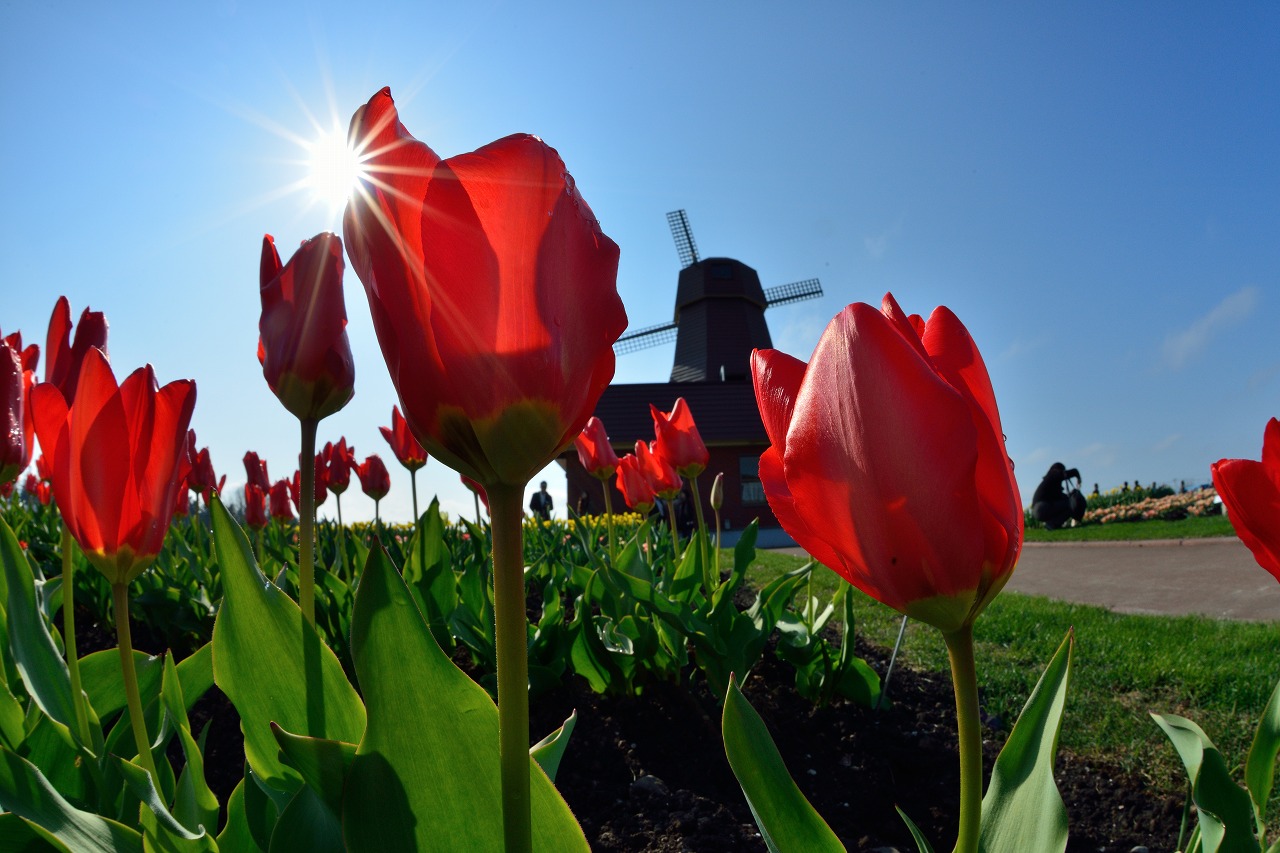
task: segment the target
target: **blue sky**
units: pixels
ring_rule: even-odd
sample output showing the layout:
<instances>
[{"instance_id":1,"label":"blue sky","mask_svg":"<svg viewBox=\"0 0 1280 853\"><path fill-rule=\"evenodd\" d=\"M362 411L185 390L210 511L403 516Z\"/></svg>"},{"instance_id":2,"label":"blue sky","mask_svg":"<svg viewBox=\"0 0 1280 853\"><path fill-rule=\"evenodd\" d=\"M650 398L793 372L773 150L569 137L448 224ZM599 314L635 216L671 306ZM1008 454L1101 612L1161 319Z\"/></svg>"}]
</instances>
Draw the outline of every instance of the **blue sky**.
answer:
<instances>
[{"instance_id":1,"label":"blue sky","mask_svg":"<svg viewBox=\"0 0 1280 853\"><path fill-rule=\"evenodd\" d=\"M117 374L151 361L162 381L194 377L200 390L193 424L231 485L243 483L243 451L263 453L277 478L294 469L297 425L268 391L255 358L260 238L269 231L283 249L339 223L339 215L296 188L307 177L305 142L348 119L379 87L390 85L408 129L447 157L517 131L534 132L559 150L606 231L622 248L618 285L634 328L669 320L678 268L664 213L687 209L701 254L733 256L756 268L766 286L820 276L825 297L769 312L775 346L806 359L828 320L850 301L876 302L889 290L913 313L948 304L967 325L988 361L1025 502L1051 461L1062 460L1105 489L1126 480L1208 482L1208 465L1222 456L1258 457L1265 420L1280 413L1280 351L1276 328L1280 244L1280 5L1149 3L1004 4L808 4L798 13L777 4L376 4L357 12L352 4L119 4L125 7L0 3L0 172L9 195L0 217L0 328L41 342L57 295L107 313ZM354 401L320 426L321 441L345 435L361 456L377 451L394 474L384 516L409 519L408 479L378 433L395 401L359 280L349 270L345 290L358 379ZM663 381L670 370L671 346L620 358L618 381ZM432 461L419 485L453 511L471 515L471 501L451 472ZM343 503L346 517L371 517L373 504L356 491Z\"/></svg>"}]
</instances>

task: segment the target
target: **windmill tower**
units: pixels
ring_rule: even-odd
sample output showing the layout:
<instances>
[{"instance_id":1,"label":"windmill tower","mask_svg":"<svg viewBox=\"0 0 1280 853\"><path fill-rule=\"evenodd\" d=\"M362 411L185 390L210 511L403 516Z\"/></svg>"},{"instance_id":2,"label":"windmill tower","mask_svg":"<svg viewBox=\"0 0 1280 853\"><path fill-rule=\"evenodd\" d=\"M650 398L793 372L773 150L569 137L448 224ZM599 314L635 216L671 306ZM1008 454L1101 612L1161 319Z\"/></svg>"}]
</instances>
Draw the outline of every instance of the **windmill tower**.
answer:
<instances>
[{"instance_id":1,"label":"windmill tower","mask_svg":"<svg viewBox=\"0 0 1280 853\"><path fill-rule=\"evenodd\" d=\"M814 278L764 289L756 271L742 262L724 257L700 259L685 210L678 210L666 214L681 264L673 321L624 334L615 345L615 354L620 355L676 340L676 348L670 383L722 382L749 379L749 362L752 349L773 347L763 312L771 306L822 296L820 280Z\"/></svg>"}]
</instances>

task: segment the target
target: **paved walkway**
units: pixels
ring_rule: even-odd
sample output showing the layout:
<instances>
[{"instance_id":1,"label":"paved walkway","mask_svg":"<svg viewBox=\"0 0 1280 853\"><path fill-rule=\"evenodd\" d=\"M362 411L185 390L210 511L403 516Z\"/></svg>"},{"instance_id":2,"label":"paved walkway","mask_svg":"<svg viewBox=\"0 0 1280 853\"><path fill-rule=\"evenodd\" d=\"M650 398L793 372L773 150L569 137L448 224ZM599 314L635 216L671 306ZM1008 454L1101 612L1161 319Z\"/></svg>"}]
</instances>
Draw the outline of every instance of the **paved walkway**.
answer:
<instances>
[{"instance_id":1,"label":"paved walkway","mask_svg":"<svg viewBox=\"0 0 1280 853\"><path fill-rule=\"evenodd\" d=\"M1258 565L1246 547L1236 538L1126 542L1052 543L1027 543L1006 589L1071 602L1104 606L1118 612L1174 615L1197 614L1223 619L1268 621L1280 620L1280 582ZM782 549L803 555L801 548Z\"/></svg>"}]
</instances>

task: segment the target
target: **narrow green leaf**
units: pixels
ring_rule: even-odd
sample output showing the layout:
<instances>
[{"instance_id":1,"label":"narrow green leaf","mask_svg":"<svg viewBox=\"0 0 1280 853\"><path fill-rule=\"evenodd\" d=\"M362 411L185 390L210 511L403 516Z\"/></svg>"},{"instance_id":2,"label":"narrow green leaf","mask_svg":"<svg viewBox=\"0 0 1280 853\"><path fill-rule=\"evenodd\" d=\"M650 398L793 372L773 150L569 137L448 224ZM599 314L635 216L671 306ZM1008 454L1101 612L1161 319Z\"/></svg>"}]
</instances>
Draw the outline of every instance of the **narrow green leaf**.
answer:
<instances>
[{"instance_id":1,"label":"narrow green leaf","mask_svg":"<svg viewBox=\"0 0 1280 853\"><path fill-rule=\"evenodd\" d=\"M365 710L337 659L304 618L297 605L259 572L247 539L217 498L212 502L213 535L224 584L224 598L215 623L213 642L213 668L216 682L234 704L242 720L246 758L263 780L277 790L291 792L302 782L296 771L279 762L278 746L268 724L275 721L288 730L318 737L356 742L365 728Z\"/></svg>"},{"instance_id":2,"label":"narrow green leaf","mask_svg":"<svg viewBox=\"0 0 1280 853\"><path fill-rule=\"evenodd\" d=\"M1035 687L998 757L982 804L980 846L985 853L1025 853L1029 850L1045 853L1065 850L1068 836L1068 816L1054 779L1054 765L1069 679L1074 637L1070 630Z\"/></svg>"},{"instance_id":3,"label":"narrow green leaf","mask_svg":"<svg viewBox=\"0 0 1280 853\"><path fill-rule=\"evenodd\" d=\"M144 811L142 823L144 829L153 834L159 849L170 849L186 841L185 847L193 851L217 849L212 837L202 826L196 831L185 827L166 807L149 774L146 770L130 762L114 757L116 766L129 790L142 804Z\"/></svg>"},{"instance_id":4,"label":"narrow green leaf","mask_svg":"<svg viewBox=\"0 0 1280 853\"><path fill-rule=\"evenodd\" d=\"M501 850L503 845L498 746L498 712L488 694L456 668L435 643L404 582L377 547L370 554L357 595L352 622L352 647L356 671L368 706L368 723L345 787L343 802L343 835L350 851L416 850L420 851ZM588 850L587 842L571 813L537 763L529 758L534 849L551 853Z\"/></svg>"},{"instance_id":5,"label":"narrow green leaf","mask_svg":"<svg viewBox=\"0 0 1280 853\"><path fill-rule=\"evenodd\" d=\"M1245 777L1259 824L1265 823L1265 809L1272 789L1277 756L1280 752L1280 683L1277 683L1260 718L1253 742L1247 757Z\"/></svg>"},{"instance_id":6,"label":"narrow green leaf","mask_svg":"<svg viewBox=\"0 0 1280 853\"><path fill-rule=\"evenodd\" d=\"M142 838L136 831L117 822L76 808L53 789L36 767L7 749L0 749L0 808L13 813L44 829L76 853L142 853Z\"/></svg>"},{"instance_id":7,"label":"narrow green leaf","mask_svg":"<svg viewBox=\"0 0 1280 853\"><path fill-rule=\"evenodd\" d=\"M14 534L5 521L0 518L0 560L8 592L7 612L8 645L18 670L31 696L44 713L68 728L76 726L68 668L49 630L37 596L31 568Z\"/></svg>"},{"instance_id":8,"label":"narrow green leaf","mask_svg":"<svg viewBox=\"0 0 1280 853\"><path fill-rule=\"evenodd\" d=\"M304 780L321 798L337 817L341 817L341 803L344 780L355 758L356 744L308 737L291 734L273 723L271 728L287 762L301 774Z\"/></svg>"},{"instance_id":9,"label":"narrow green leaf","mask_svg":"<svg viewBox=\"0 0 1280 853\"><path fill-rule=\"evenodd\" d=\"M569 740L577 721L576 709L571 714L561 726L531 747L530 752L551 781L555 780L559 765L567 748Z\"/></svg>"},{"instance_id":10,"label":"narrow green leaf","mask_svg":"<svg viewBox=\"0 0 1280 853\"><path fill-rule=\"evenodd\" d=\"M1173 714L1151 714L1154 720L1171 740L1183 763L1192 784L1192 798L1198 810L1198 828L1200 832L1202 849L1207 853L1257 853L1259 846L1254 834L1254 814L1249 795L1233 781L1224 758L1201 728L1190 720Z\"/></svg>"},{"instance_id":11,"label":"narrow green leaf","mask_svg":"<svg viewBox=\"0 0 1280 853\"><path fill-rule=\"evenodd\" d=\"M764 722L742 694L734 680L730 679L722 720L722 729L727 757L769 850L773 853L817 853L846 850L839 839L804 796L789 773Z\"/></svg>"},{"instance_id":12,"label":"narrow green leaf","mask_svg":"<svg viewBox=\"0 0 1280 853\"><path fill-rule=\"evenodd\" d=\"M237 784L228 800L226 823L217 837L219 848L230 853L262 853L262 848L255 842L253 832L251 831L245 807L245 784L255 784L242 778Z\"/></svg>"},{"instance_id":13,"label":"narrow green leaf","mask_svg":"<svg viewBox=\"0 0 1280 853\"><path fill-rule=\"evenodd\" d=\"M107 718L125 708L127 701L121 670L121 659L118 649L112 648L96 652L79 659L82 687L98 715L103 718ZM161 656L153 656L134 650L133 655L141 700L144 708L159 696L163 670L163 660Z\"/></svg>"},{"instance_id":14,"label":"narrow green leaf","mask_svg":"<svg viewBox=\"0 0 1280 853\"><path fill-rule=\"evenodd\" d=\"M903 810L899 807L895 805L895 809L908 828L919 849L919 853L933 853L933 848L920 830Z\"/></svg>"}]
</instances>

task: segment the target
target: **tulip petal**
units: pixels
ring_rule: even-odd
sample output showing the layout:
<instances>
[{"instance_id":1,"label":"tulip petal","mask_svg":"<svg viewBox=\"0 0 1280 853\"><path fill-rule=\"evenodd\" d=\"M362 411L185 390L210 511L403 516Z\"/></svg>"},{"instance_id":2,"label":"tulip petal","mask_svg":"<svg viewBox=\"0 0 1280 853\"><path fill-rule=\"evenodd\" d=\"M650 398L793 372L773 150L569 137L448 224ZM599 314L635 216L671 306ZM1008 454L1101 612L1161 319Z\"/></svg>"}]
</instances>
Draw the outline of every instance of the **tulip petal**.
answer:
<instances>
[{"instance_id":1,"label":"tulip petal","mask_svg":"<svg viewBox=\"0 0 1280 853\"><path fill-rule=\"evenodd\" d=\"M1278 488L1280 488L1280 421L1273 417L1268 423L1264 431L1264 438L1261 461L1264 467Z\"/></svg>"},{"instance_id":2,"label":"tulip petal","mask_svg":"<svg viewBox=\"0 0 1280 853\"><path fill-rule=\"evenodd\" d=\"M1280 502L1280 490L1277 486L1275 474L1265 463L1241 459L1224 459L1211 466L1213 482L1227 509L1229 518L1237 534L1253 554L1259 565L1280 580ZM1268 425L1268 434L1277 422L1274 418Z\"/></svg>"},{"instance_id":3,"label":"tulip petal","mask_svg":"<svg viewBox=\"0 0 1280 853\"><path fill-rule=\"evenodd\" d=\"M770 508L781 525L811 557L823 565L843 575L846 560L832 545L822 538L804 516L797 511L794 500L784 476L782 457L776 447L769 447L761 456L759 462L759 475Z\"/></svg>"},{"instance_id":4,"label":"tulip petal","mask_svg":"<svg viewBox=\"0 0 1280 853\"><path fill-rule=\"evenodd\" d=\"M70 443L74 453L71 469L71 497L84 541L80 542L88 557L101 559L103 554L114 554L118 550L120 525L127 486L130 480L130 441L126 415L114 377L105 356L95 349L87 355L83 364L71 415Z\"/></svg>"},{"instance_id":5,"label":"tulip petal","mask_svg":"<svg viewBox=\"0 0 1280 853\"><path fill-rule=\"evenodd\" d=\"M967 401L938 376L894 322L867 305L851 305L838 315L823 335L806 372L787 437L784 472L799 514L822 519L823 538L837 546L844 560L836 569L873 596L899 609L921 599L973 591L980 579L968 570L983 563L983 536L974 487L977 441ZM847 507L848 513L832 512L833 507Z\"/></svg>"},{"instance_id":6,"label":"tulip petal","mask_svg":"<svg viewBox=\"0 0 1280 853\"><path fill-rule=\"evenodd\" d=\"M759 409L765 429L771 444L781 450L785 449L787 432L807 366L804 362L778 350L767 349L753 351L751 362L754 386Z\"/></svg>"}]
</instances>

